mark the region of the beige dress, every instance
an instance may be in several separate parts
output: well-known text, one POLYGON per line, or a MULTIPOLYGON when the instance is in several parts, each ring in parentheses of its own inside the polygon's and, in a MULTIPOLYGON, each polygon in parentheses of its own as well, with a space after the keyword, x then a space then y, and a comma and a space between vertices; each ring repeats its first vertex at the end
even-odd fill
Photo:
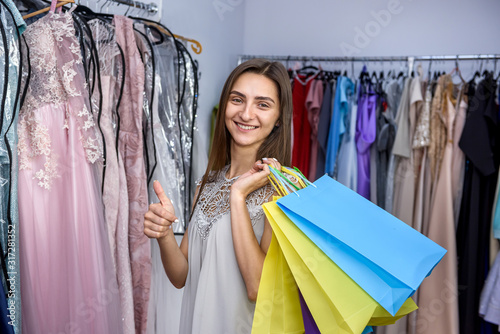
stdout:
POLYGON ((437 156, 437 162, 434 167, 437 172, 437 181, 435 185, 428 227, 428 237, 449 251, 434 269, 431 275, 425 279, 420 288, 418 296, 419 305, 416 324, 416 333, 440 333, 455 334, 459 332, 458 317, 458 298, 455 226, 454 209, 454 197, 452 183, 452 175, 453 145, 454 133, 453 128, 456 112, 451 92, 453 88, 451 81, 444 90, 442 97, 442 107, 438 115, 441 120, 446 135, 444 149, 436 146, 438 152, 442 150, 442 156, 437 156))

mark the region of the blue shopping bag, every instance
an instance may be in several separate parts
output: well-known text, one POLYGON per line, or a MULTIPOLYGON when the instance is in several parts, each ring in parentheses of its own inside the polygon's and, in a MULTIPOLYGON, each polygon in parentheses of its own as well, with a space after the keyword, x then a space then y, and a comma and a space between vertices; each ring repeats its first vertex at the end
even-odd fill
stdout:
POLYGON ((326 175, 309 186, 296 192, 281 198, 277 202, 281 210, 295 223, 297 227, 366 292, 392 315, 395 315, 406 299, 412 296, 415 291, 445 254, 446 250, 392 215, 326 175))

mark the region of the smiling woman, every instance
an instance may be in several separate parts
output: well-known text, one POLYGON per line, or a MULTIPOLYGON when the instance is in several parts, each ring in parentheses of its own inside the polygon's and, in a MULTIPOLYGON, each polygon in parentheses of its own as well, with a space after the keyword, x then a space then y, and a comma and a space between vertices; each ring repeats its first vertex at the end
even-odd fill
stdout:
POLYGON ((226 108, 225 119, 225 124, 232 138, 231 147, 233 152, 237 145, 240 152, 256 151, 268 136, 277 124, 280 113, 279 110, 278 96, 277 88, 273 81, 262 75, 251 73, 243 73, 235 83, 230 95, 226 108))
POLYGON ((291 87, 287 71, 281 63, 258 59, 253 59, 238 66, 229 76, 222 91, 214 138, 207 169, 199 184, 189 227, 179 248, 170 225, 176 220, 174 208, 157 181, 153 185, 161 203, 152 204, 145 216, 144 232, 148 237, 158 239, 165 271, 173 285, 179 288, 185 287, 181 314, 180 333, 250 333, 263 264, 272 236, 271 228, 262 210, 262 204, 270 200, 274 192, 268 182, 269 166, 280 168, 280 163, 289 165, 291 161, 291 132, 292 104, 291 87))

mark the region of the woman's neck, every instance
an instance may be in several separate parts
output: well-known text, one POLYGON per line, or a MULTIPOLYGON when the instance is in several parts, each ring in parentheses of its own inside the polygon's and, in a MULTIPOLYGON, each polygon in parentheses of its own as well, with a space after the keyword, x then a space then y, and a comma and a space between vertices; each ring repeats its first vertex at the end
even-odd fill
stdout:
POLYGON ((232 178, 243 174, 249 171, 254 165, 256 161, 256 150, 252 148, 239 148, 231 147, 231 159, 229 173, 228 178, 232 178))

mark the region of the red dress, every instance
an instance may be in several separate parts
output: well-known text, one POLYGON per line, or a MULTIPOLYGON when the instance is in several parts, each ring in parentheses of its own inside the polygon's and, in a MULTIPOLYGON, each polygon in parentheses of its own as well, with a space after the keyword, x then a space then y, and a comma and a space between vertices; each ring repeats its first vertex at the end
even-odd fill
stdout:
POLYGON ((309 77, 306 81, 305 76, 297 76, 294 78, 293 93, 293 138, 292 161, 292 166, 298 167, 306 177, 309 177, 310 156, 311 138, 311 127, 308 118, 308 112, 305 105, 307 94, 315 77, 309 77))

